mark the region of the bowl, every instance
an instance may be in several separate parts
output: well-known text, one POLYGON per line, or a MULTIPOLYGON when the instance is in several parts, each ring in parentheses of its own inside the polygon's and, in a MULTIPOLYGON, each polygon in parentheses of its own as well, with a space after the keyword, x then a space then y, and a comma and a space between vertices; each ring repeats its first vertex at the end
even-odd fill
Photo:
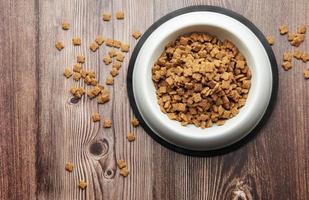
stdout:
POLYGON ((173 12, 163 17, 153 24, 143 35, 136 46, 132 54, 129 65, 127 80, 127 86, 130 103, 136 116, 140 121, 142 126, 149 135, 165 146, 175 151, 191 155, 206 155, 210 152, 225 148, 240 141, 256 129, 261 126, 271 111, 272 105, 275 100, 278 82, 277 75, 277 64, 271 48, 262 33, 248 20, 242 16, 232 11, 223 8, 211 6, 194 6, 180 9, 173 12), (171 120, 160 109, 158 104, 154 85, 151 76, 151 70, 154 63, 161 54, 168 42, 173 41, 179 36, 191 32, 205 32, 216 36, 222 40, 227 39, 234 43, 246 58, 248 65, 252 72, 251 86, 246 103, 239 111, 239 114, 232 118, 227 120, 223 126, 213 126, 209 128, 202 129, 193 125, 182 126, 179 121, 171 120))

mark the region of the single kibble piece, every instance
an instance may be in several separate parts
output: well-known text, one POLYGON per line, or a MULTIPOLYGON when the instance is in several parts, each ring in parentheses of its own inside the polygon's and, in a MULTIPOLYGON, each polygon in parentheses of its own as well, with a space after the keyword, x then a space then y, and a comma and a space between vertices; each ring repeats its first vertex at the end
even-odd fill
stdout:
POLYGON ((304 72, 304 77, 305 79, 309 79, 309 69, 306 69, 304 72))
POLYGON ((292 65, 290 61, 284 61, 282 65, 282 68, 286 71, 290 70, 292 67, 292 65))
POLYGON ((291 62, 292 61, 292 57, 293 57, 292 53, 288 52, 285 52, 283 55, 283 59, 284 61, 288 61, 291 62))
POLYGON ((279 31, 281 35, 283 35, 287 33, 288 33, 288 27, 286 25, 282 25, 279 27, 279 31))
POLYGON ((74 37, 72 40, 72 44, 75 46, 77 46, 81 45, 81 39, 78 37, 74 37))
POLYGON ((116 14, 116 18, 119 20, 124 19, 124 12, 122 11, 117 11, 116 14))
POLYGON ((301 60, 306 63, 307 62, 309 61, 309 53, 306 53, 304 51, 301 57, 301 60))
POLYGON ((293 40, 295 37, 296 36, 295 33, 288 33, 288 41, 291 41, 289 42, 293 41, 293 40))
POLYGON ((103 61, 106 65, 110 65, 108 64, 112 63, 112 59, 109 55, 105 55, 107 56, 104 56, 103 61))
POLYGON ((122 43, 120 43, 122 42, 118 40, 114 40, 113 43, 113 47, 118 48, 120 48, 122 43))
POLYGON ((100 121, 101 118, 99 113, 93 113, 92 116, 92 120, 93 122, 97 122, 100 121))
POLYGON ((295 34, 294 38, 293 39, 290 43, 292 46, 299 47, 300 45, 304 40, 305 39, 304 34, 295 34))
POLYGON ((131 142, 135 140, 135 135, 134 134, 130 132, 129 134, 128 132, 127 138, 129 142, 131 142))
POLYGON ((297 33, 301 34, 305 34, 306 32, 306 26, 304 25, 302 25, 297 28, 297 33))
POLYGON ((300 60, 303 54, 303 52, 298 50, 296 50, 293 55, 294 57, 295 58, 299 60, 300 60))
POLYGON ((104 38, 101 36, 97 36, 95 40, 95 41, 98 45, 102 45, 104 42, 104 38))
POLYGON ((80 180, 78 185, 80 189, 82 189, 83 190, 87 188, 87 182, 83 181, 85 180, 80 180))
POLYGON ((83 69, 82 68, 80 72, 82 77, 82 78, 86 78, 86 77, 88 74, 89 73, 85 70, 83 69))
POLYGON ((98 83, 98 81, 94 78, 92 78, 90 82, 91 85, 96 86, 98 83))
POLYGON ((113 47, 114 41, 115 40, 108 38, 108 40, 107 38, 105 42, 106 46, 108 46, 113 47))
POLYGON ((92 99, 93 98, 99 95, 104 88, 104 87, 100 85, 97 85, 93 87, 87 92, 87 96, 92 99))
POLYGON ((117 165, 119 169, 121 169, 127 166, 125 161, 121 159, 117 161, 117 165))
POLYGON ((92 44, 91 42, 90 49, 93 53, 94 52, 99 48, 99 46, 96 42, 93 42, 92 44))
POLYGON ((74 72, 73 75, 73 80, 75 81, 79 81, 81 78, 81 74, 77 72, 74 72))
POLYGON ((75 72, 81 73, 80 72, 82 68, 81 64, 80 63, 76 63, 75 65, 74 63, 73 70, 75 72))
POLYGON ((103 127, 106 128, 111 128, 112 124, 112 121, 109 119, 104 119, 103 123, 103 127))
POLYGON ((116 55, 116 60, 122 62, 123 62, 124 58, 124 56, 121 52, 117 52, 116 55))
POLYGON ((110 72, 110 74, 114 77, 118 75, 119 73, 119 72, 116 68, 112 68, 110 72))
POLYGON ((115 57, 117 54, 116 55, 117 51, 116 50, 112 48, 110 51, 108 51, 109 56, 111 57, 115 57))
POLYGON ((120 49, 121 47, 121 51, 126 52, 128 52, 130 47, 130 45, 122 43, 120 49))
POLYGON ((129 175, 129 171, 127 167, 123 167, 125 168, 120 169, 120 175, 124 177, 127 177, 129 175))
POLYGON ((270 45, 274 45, 275 41, 273 37, 272 36, 269 36, 268 35, 267 40, 269 44, 270 45))
POLYGON ((65 165, 65 167, 66 171, 71 172, 72 172, 74 167, 73 163, 69 162, 68 161, 65 165))
POLYGON ((113 85, 114 81, 114 80, 113 76, 109 75, 108 75, 106 79, 106 84, 109 85, 113 85))
POLYGON ((113 65, 113 68, 116 68, 118 71, 121 67, 122 63, 118 61, 115 61, 113 65))
POLYGON ((71 25, 67 22, 63 22, 62 25, 62 29, 65 30, 69 30, 70 26, 71 25))
POLYGON ((91 78, 95 78, 96 76, 95 71, 91 70, 90 69, 87 73, 87 75, 91 78))
POLYGON ((78 55, 77 58, 77 62, 80 63, 85 63, 85 56, 82 55, 78 55))
POLYGON ((83 87, 73 86, 70 90, 70 92, 73 96, 77 98, 81 98, 85 93, 85 91, 83 87))
POLYGON ((141 35, 142 34, 138 31, 136 31, 132 33, 132 36, 136 39, 138 39, 141 35))
POLYGON ((102 91, 101 89, 101 96, 100 94, 97 98, 97 103, 102 104, 106 103, 110 100, 109 95, 109 91, 107 89, 103 89, 102 91))
POLYGON ((131 124, 135 127, 137 127, 139 124, 139 120, 137 118, 133 118, 131 121, 131 124))
POLYGON ((61 43, 63 42, 57 41, 55 45, 55 46, 60 52, 64 47, 65 46, 61 43))
POLYGON ((71 77, 73 73, 70 68, 69 69, 68 67, 64 69, 63 75, 67 78, 71 77))
POLYGON ((111 17, 111 13, 107 12, 109 13, 103 13, 102 16, 103 21, 110 21, 111 17))

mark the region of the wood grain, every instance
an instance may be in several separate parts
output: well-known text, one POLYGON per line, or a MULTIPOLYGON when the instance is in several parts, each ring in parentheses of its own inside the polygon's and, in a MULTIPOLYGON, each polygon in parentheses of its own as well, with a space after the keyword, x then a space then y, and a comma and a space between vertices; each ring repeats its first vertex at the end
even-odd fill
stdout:
MULTIPOLYGON (((190 200, 237 199, 292 199, 305 200, 309 199, 309 138, 309 94, 307 90, 309 82, 303 79, 303 71, 309 65, 298 61, 293 61, 294 68, 288 72, 279 69, 279 93, 276 105, 270 119, 254 138, 237 150, 220 156, 201 158, 185 156, 166 149, 150 138, 140 127, 134 129, 130 124, 130 120, 134 117, 127 98, 126 79, 129 58, 137 41, 130 36, 132 32, 137 30, 144 32, 155 20, 176 9, 192 5, 216 5, 231 9, 243 15, 249 19, 267 35, 273 35, 275 39, 274 51, 280 66, 283 52, 295 50, 287 42, 285 37, 279 35, 277 29, 282 24, 287 24, 293 32, 300 23, 309 25, 309 2, 305 0, 284 1, 278 0, 241 1, 223 0, 121 0, 113 1, 101 0, 81 1, 73 0, 29 1, 14 1, 0 2, 0 59, 1 63, 0 72, 0 199, 52 199, 124 199, 141 200, 186 199, 190 200), (74 85, 85 85, 62 77, 63 68, 74 65, 77 54, 84 54, 86 58, 85 68, 95 70, 101 83, 103 83, 112 66, 103 65, 102 58, 109 50, 103 45, 96 54, 89 50, 89 45, 97 35, 120 40, 130 44, 131 48, 113 85, 107 87, 111 94, 111 101, 104 105, 99 105, 94 101, 84 98, 77 102, 73 101, 68 91, 74 85), (112 119, 114 123, 112 129, 103 129, 102 124, 90 122, 92 112, 99 112, 103 117, 112 119), (116 166, 116 159, 126 159, 131 174, 126 178, 121 177, 116 166), (100 15, 104 12, 111 12, 113 17, 118 10, 125 11, 125 19, 103 22, 100 15), (71 39, 75 36, 82 37, 82 45, 78 47, 71 46, 71 39), (67 161, 73 162, 75 166, 72 173, 65 172, 64 166, 67 161), (135 132, 137 140, 130 144, 126 139, 127 132, 135 132), (66 47, 60 52, 55 49, 54 45, 57 40, 63 41, 66 47), (78 180, 87 180, 88 186, 84 191, 77 188, 78 180), (70 22, 71 28, 67 32, 61 29, 60 25, 63 20, 70 22)), ((299 49, 309 51, 309 37, 307 33, 305 42, 299 49)))

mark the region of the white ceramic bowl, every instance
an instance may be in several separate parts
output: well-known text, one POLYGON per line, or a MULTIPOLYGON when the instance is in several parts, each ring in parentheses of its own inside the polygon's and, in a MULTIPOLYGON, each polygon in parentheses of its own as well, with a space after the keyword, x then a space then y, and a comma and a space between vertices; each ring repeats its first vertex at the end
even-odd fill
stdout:
POLYGON ((266 111, 272 96, 272 92, 274 87, 273 68, 276 63, 271 61, 269 53, 265 48, 266 45, 264 36, 259 35, 250 27, 242 21, 244 18, 236 14, 240 19, 208 8, 216 8, 220 10, 228 11, 217 7, 201 6, 182 9, 182 11, 164 18, 147 31, 137 46, 131 58, 128 79, 128 91, 134 104, 135 112, 143 122, 144 127, 147 127, 147 132, 156 135, 167 143, 174 147, 190 151, 206 151, 219 149, 232 144, 240 140, 250 133, 259 123, 266 111), (180 35, 192 32, 206 32, 216 36, 222 40, 227 39, 233 42, 244 55, 252 72, 251 86, 245 106, 241 108, 239 114, 229 120, 222 126, 214 126, 210 128, 202 129, 193 125, 183 126, 177 121, 171 120, 163 113, 160 110, 157 100, 154 85, 151 78, 151 68, 164 49, 167 43, 174 40, 180 35))

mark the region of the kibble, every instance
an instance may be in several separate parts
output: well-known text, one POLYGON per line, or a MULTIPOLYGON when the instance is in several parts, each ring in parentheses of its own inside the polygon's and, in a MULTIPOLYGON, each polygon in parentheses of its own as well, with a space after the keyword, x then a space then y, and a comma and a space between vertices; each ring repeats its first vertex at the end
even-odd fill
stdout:
POLYGON ((112 121, 109 119, 104 119, 103 123, 103 127, 106 128, 111 128, 112 124, 112 121))

